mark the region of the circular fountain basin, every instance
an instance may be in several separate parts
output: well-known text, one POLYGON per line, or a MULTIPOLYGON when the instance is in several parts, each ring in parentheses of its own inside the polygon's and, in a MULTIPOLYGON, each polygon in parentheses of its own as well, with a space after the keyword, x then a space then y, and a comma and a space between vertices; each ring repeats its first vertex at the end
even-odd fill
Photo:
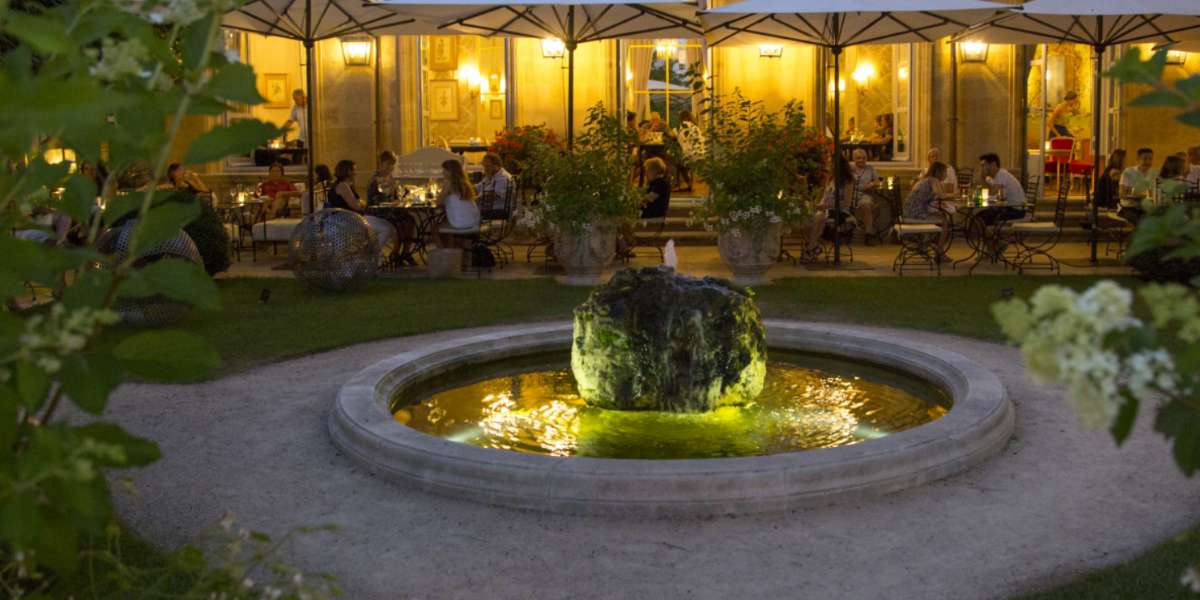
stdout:
POLYGON ((573 330, 570 323, 511 326, 482 334, 466 332, 421 350, 404 353, 375 364, 356 374, 340 391, 329 421, 332 440, 353 459, 377 474, 441 494, 506 506, 579 514, 700 515, 778 511, 902 489, 958 473, 1000 451, 1013 430, 1013 409, 996 375, 961 355, 884 334, 845 331, 837 326, 767 320, 767 340, 773 352, 783 351, 836 357, 894 371, 919 380, 943 394, 942 412, 932 410, 926 422, 873 439, 851 439, 848 445, 725 458, 645 459, 554 456, 555 452, 516 452, 460 443, 403 425, 419 408, 404 414, 405 402, 430 398, 432 383, 504 361, 568 351, 573 330))

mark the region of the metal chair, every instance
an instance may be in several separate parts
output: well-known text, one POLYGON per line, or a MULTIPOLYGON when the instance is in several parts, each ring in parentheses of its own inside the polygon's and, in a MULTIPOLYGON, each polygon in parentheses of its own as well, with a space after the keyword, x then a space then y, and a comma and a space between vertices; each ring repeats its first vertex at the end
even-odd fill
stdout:
POLYGON ((1054 270, 1056 274, 1060 272, 1060 263, 1048 252, 1056 246, 1061 237, 1064 223, 1067 199, 1070 187, 1059 185, 1053 220, 1037 220, 1036 215, 1027 220, 1010 222, 1004 230, 1009 233, 1008 239, 1017 247, 1011 263, 1021 275, 1028 269, 1043 268, 1054 270), (1036 257, 1044 257, 1047 263, 1039 265, 1036 261, 1036 257))
POLYGON ((893 226, 893 231, 902 248, 893 263, 892 270, 903 276, 904 268, 915 262, 926 266, 941 276, 941 260, 948 250, 952 241, 953 227, 952 214, 939 206, 937 218, 931 219, 912 219, 901 216, 899 222, 893 226))
POLYGON ((473 247, 477 245, 487 248, 492 252, 501 268, 509 262, 515 259, 515 254, 507 239, 513 232, 515 225, 515 213, 517 193, 514 185, 508 187, 502 197, 490 192, 485 193, 479 200, 481 219, 480 234, 473 242, 473 247))

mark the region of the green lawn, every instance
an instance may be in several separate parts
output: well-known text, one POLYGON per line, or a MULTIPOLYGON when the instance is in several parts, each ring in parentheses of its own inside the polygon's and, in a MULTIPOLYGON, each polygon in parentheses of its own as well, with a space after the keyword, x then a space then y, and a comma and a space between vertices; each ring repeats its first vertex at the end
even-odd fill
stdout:
MULTIPOLYGON (((353 293, 335 294, 310 291, 291 279, 229 279, 218 281, 224 309, 218 313, 194 315, 180 325, 213 341, 224 360, 218 376, 290 358, 372 340, 457 328, 527 321, 569 319, 572 308, 586 296, 587 290, 558 285, 549 279, 503 281, 485 280, 378 280, 353 293), (262 289, 271 290, 269 302, 258 301, 262 289)), ((1008 291, 1026 297, 1043 284, 1058 283, 1081 289, 1091 285, 1098 277, 1042 277, 990 276, 962 278, 790 278, 754 290, 764 316, 911 328, 999 341, 1001 335, 990 314, 990 305, 1008 291)), ((1027 598, 1042 600, 1077 598, 1170 598, 1187 596, 1177 581, 1188 562, 1200 557, 1200 536, 1194 535, 1182 541, 1168 541, 1136 560, 1088 575, 1072 583, 1027 598)))
MULTIPOLYGON (((180 327, 207 337, 217 348, 224 362, 217 376, 281 360, 371 340, 426 333, 439 330, 539 320, 570 319, 572 308, 584 299, 588 290, 558 285, 549 279, 515 280, 377 280, 357 292, 338 294, 310 291, 293 279, 227 279, 218 281, 224 310, 190 317, 180 327), (270 298, 265 304, 258 300, 262 289, 270 290, 270 298)), ((1098 279, 1094 277, 1032 278, 990 276, 965 278, 817 278, 787 279, 754 290, 764 316, 857 323, 929 330, 987 339, 999 339, 999 331, 990 316, 989 307, 1007 288, 1022 296, 1053 280, 1082 289, 1098 279)))

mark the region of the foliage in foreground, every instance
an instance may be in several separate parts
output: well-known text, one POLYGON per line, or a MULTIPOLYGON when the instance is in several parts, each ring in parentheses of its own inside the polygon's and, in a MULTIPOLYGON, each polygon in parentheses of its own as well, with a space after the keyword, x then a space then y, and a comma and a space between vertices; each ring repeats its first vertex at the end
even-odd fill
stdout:
MULTIPOLYGON (((154 247, 173 238, 200 214, 198 202, 179 200, 150 186, 125 196, 112 194, 117 175, 104 182, 89 178, 83 166, 105 163, 113 174, 147 171, 154 181, 163 178, 173 150, 185 150, 185 163, 203 163, 251 149, 279 131, 274 126, 252 119, 213 129, 184 149, 174 147, 184 118, 223 113, 231 103, 259 104, 253 69, 227 57, 220 47, 220 14, 234 7, 232 0, 66 0, 53 3, 0 3, 0 37, 5 41, 0 63, 0 293, 7 305, 31 283, 54 288, 56 301, 42 309, 0 313, 0 590, 7 599, 37 595, 85 565, 106 558, 120 574, 120 555, 95 553, 92 544, 112 530, 113 520, 106 471, 144 466, 160 458, 158 446, 102 419, 109 395, 127 374, 158 381, 186 381, 202 377, 219 363, 217 355, 205 338, 180 330, 125 332, 116 343, 100 345, 93 342, 102 330, 116 331, 115 301, 160 296, 208 310, 219 308, 216 286, 199 265, 151 254, 154 247), (70 248, 28 217, 35 208, 68 216, 87 242, 70 248), (131 228, 127 254, 116 257, 101 255, 94 247, 100 231, 124 223, 131 228), (90 417, 83 426, 62 416, 67 402, 90 417), (76 159, 48 161, 47 156, 66 158, 68 149, 76 159), (97 191, 108 201, 96 203, 97 191)), ((210 565, 200 550, 189 546, 172 555, 177 567, 194 575, 183 595, 246 597, 241 568, 271 571, 259 547, 267 538, 237 539, 251 554, 217 554, 210 565)), ((138 589, 138 573, 124 572, 138 589)))

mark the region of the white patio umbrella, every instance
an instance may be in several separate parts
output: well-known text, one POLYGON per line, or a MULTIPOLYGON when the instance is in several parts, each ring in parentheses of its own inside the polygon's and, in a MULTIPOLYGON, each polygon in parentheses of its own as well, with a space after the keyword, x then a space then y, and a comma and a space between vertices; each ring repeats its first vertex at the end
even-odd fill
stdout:
POLYGON ((567 144, 572 143, 574 126, 574 53, 579 43, 609 39, 642 37, 699 38, 702 34, 701 26, 697 19, 695 2, 648 0, 640 2, 620 2, 585 0, 568 3, 538 1, 514 4, 498 0, 476 1, 470 4, 431 4, 427 1, 386 0, 375 6, 391 8, 397 14, 437 23, 449 33, 462 33, 562 40, 568 59, 567 129, 567 144))
MULTIPOLYGON (((879 0, 871 3, 871 11, 829 12, 829 0, 746 0, 735 4, 714 9, 700 15, 709 44, 756 43, 766 40, 780 40, 814 45, 829 49, 833 57, 834 81, 840 81, 840 55, 846 47, 862 44, 928 42, 963 31, 973 25, 996 17, 1003 6, 981 0, 879 0)), ((840 124, 840 86, 834 84, 833 116, 834 157, 841 155, 840 124)), ((840 214, 842 189, 839 162, 834 159, 835 214, 840 214)), ((840 237, 834 235, 834 265, 840 265, 840 237)))
MULTIPOLYGON (((1200 3, 1195 0, 1033 0, 1013 9, 1008 15, 975 26, 957 35, 957 39, 996 43, 1029 43, 1062 42, 1089 45, 1094 52, 1093 93, 1093 182, 1100 174, 1104 164, 1100 149, 1101 107, 1099 94, 1103 54, 1108 48, 1122 44, 1138 43, 1171 44, 1179 42, 1200 40, 1200 3)), ((1098 241, 1096 227, 1099 207, 1092 201, 1091 263, 1097 263, 1098 241)))
POLYGON ((306 57, 306 123, 308 160, 307 165, 307 189, 310 195, 315 194, 313 115, 314 64, 313 57, 314 44, 319 41, 355 34, 377 35, 382 34, 421 34, 438 31, 435 26, 411 17, 400 16, 384 8, 364 4, 359 0, 248 0, 245 4, 223 16, 222 26, 230 29, 296 40, 304 45, 306 57))

